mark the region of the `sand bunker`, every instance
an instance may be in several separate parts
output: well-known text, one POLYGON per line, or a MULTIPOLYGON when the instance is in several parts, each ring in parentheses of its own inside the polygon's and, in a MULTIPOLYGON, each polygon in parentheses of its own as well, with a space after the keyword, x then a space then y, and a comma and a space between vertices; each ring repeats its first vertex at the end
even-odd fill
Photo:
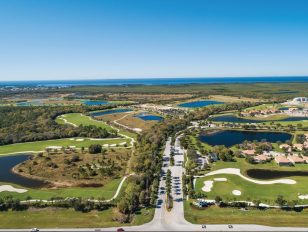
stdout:
POLYGON ((84 139, 76 139, 76 141, 84 141, 84 139))
POLYGON ((214 178, 214 181, 223 182, 227 181, 227 178, 214 178))
POLYGON ((204 186, 202 187, 202 191, 206 192, 210 192, 213 186, 213 181, 204 181, 204 186))
POLYGON ((29 190, 16 188, 10 185, 1 185, 0 188, 0 192, 2 192, 6 191, 11 192, 24 193, 28 191, 29 190))
POLYGON ((240 196, 241 195, 241 191, 237 190, 233 190, 232 193, 233 195, 240 196))
POLYGON ((298 198, 304 200, 304 199, 308 199, 308 194, 306 195, 299 195, 298 198))

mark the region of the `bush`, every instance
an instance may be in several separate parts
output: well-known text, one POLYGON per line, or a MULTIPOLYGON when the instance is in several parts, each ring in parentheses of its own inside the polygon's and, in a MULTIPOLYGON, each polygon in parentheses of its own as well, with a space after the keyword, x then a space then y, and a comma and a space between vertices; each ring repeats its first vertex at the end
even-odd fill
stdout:
POLYGON ((89 146, 89 153, 92 154, 97 154, 102 152, 102 146, 99 144, 93 144, 89 146))

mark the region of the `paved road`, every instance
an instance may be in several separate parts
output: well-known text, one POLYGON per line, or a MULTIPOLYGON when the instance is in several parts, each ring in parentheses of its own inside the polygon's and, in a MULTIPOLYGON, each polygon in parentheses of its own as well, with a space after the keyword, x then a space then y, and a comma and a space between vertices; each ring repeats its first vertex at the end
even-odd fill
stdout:
MULTIPOLYGON (((166 142, 165 150, 163 156, 164 160, 161 175, 161 179, 159 187, 159 195, 154 217, 152 221, 140 226, 122 227, 127 231, 291 231, 308 231, 308 228, 280 227, 272 227, 248 224, 246 225, 233 225, 233 228, 228 228, 228 225, 206 225, 206 227, 203 225, 191 224, 185 220, 184 215, 183 199, 181 178, 182 174, 185 170, 182 166, 184 159, 183 151, 180 146, 179 141, 177 137, 175 144, 175 151, 176 155, 174 157, 175 161, 175 165, 171 167, 169 165, 170 154, 171 150, 170 139, 166 142), (168 169, 170 169, 173 177, 172 184, 172 194, 174 201, 173 208, 169 213, 165 207, 165 180, 163 179, 168 169)), ((101 231, 117 231, 116 227, 108 228, 96 229, 92 228, 76 229, 43 229, 39 231, 49 231, 62 232, 74 231, 78 232, 101 231)), ((30 231, 28 230, 20 230, 15 229, 11 230, 0 230, 1 231, 30 231)))

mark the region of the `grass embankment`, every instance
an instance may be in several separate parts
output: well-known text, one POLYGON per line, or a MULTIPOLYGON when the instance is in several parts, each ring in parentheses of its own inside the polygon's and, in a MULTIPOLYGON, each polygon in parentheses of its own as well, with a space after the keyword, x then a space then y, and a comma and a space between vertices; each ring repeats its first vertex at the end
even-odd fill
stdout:
POLYGON ((189 202, 185 201, 184 208, 185 206, 185 218, 190 222, 197 224, 257 224, 262 225, 284 227, 288 226, 293 227, 308 227, 308 209, 303 210, 302 212, 289 211, 277 210, 279 209, 263 210, 252 209, 245 211, 235 208, 220 208, 215 206, 204 209, 197 209, 190 206, 189 202))
POLYGON ((123 142, 126 142, 129 146, 129 139, 121 138, 115 138, 100 140, 94 140, 82 138, 64 138, 66 139, 49 140, 32 142, 20 143, 12 144, 8 145, 0 146, 0 155, 2 155, 20 152, 33 151, 35 152, 42 151, 48 146, 65 146, 63 147, 71 146, 75 146, 78 148, 84 147, 87 148, 92 144, 100 144, 102 145, 107 144, 111 145, 112 144, 119 144, 123 142), (77 140, 80 139, 82 140, 77 140))
MULTIPOLYGON (((61 188, 57 189, 49 189, 43 188, 45 189, 25 188, 25 187, 9 183, 9 184, 14 186, 14 187, 23 189, 27 189, 28 191, 24 193, 6 192, 1 192, 0 195, 1 197, 8 196, 12 196, 17 199, 24 200, 29 196, 33 199, 37 199, 48 200, 52 198, 63 197, 61 198, 72 197, 92 198, 99 199, 97 198, 105 199, 109 199, 113 197, 120 183, 122 178, 112 180, 102 187, 89 187, 85 188, 79 187, 61 188)), ((0 183, 0 185, 7 183, 0 183)), ((121 187, 125 187, 125 184, 121 187)))
POLYGON ((11 228, 15 229, 26 228, 31 228, 35 227, 42 228, 90 228, 113 227, 119 227, 135 225, 140 225, 149 222, 152 218, 154 213, 154 209, 142 209, 139 213, 135 215, 131 223, 127 224, 121 224, 117 222, 113 221, 114 214, 112 209, 101 211, 92 211, 88 213, 77 212, 72 209, 62 209, 48 208, 46 209, 40 209, 24 211, 18 211, 0 212, 0 228, 11 228))

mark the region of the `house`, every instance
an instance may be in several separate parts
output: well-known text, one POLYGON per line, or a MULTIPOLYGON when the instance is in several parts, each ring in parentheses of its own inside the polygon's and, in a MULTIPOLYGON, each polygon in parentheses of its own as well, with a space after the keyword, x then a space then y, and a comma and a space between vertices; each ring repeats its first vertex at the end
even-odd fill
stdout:
POLYGON ((293 148, 295 148, 297 150, 302 151, 304 148, 304 144, 293 144, 293 148))
POLYGON ((254 160, 254 162, 259 163, 263 163, 267 162, 271 160, 271 157, 263 154, 259 155, 258 155, 253 158, 254 160))
POLYGON ((291 146, 287 144, 282 144, 278 147, 281 149, 286 150, 284 151, 289 151, 290 153, 291 149, 291 146))
POLYGON ((219 159, 218 158, 217 154, 213 153, 209 153, 208 156, 208 158, 214 162, 215 162, 219 159))
POLYGON ((288 159, 284 156, 280 155, 282 156, 277 156, 275 157, 275 161, 278 165, 283 166, 290 166, 294 164, 288 159))
POLYGON ((255 155, 255 152, 257 152, 253 149, 249 150, 243 150, 241 151, 243 155, 247 156, 251 156, 255 155))
POLYGON ((288 159, 294 164, 305 163, 305 160, 302 158, 296 155, 291 155, 293 156, 288 156, 288 159))
POLYGON ((308 156, 303 156, 302 158, 305 162, 306 163, 308 164, 308 156))

